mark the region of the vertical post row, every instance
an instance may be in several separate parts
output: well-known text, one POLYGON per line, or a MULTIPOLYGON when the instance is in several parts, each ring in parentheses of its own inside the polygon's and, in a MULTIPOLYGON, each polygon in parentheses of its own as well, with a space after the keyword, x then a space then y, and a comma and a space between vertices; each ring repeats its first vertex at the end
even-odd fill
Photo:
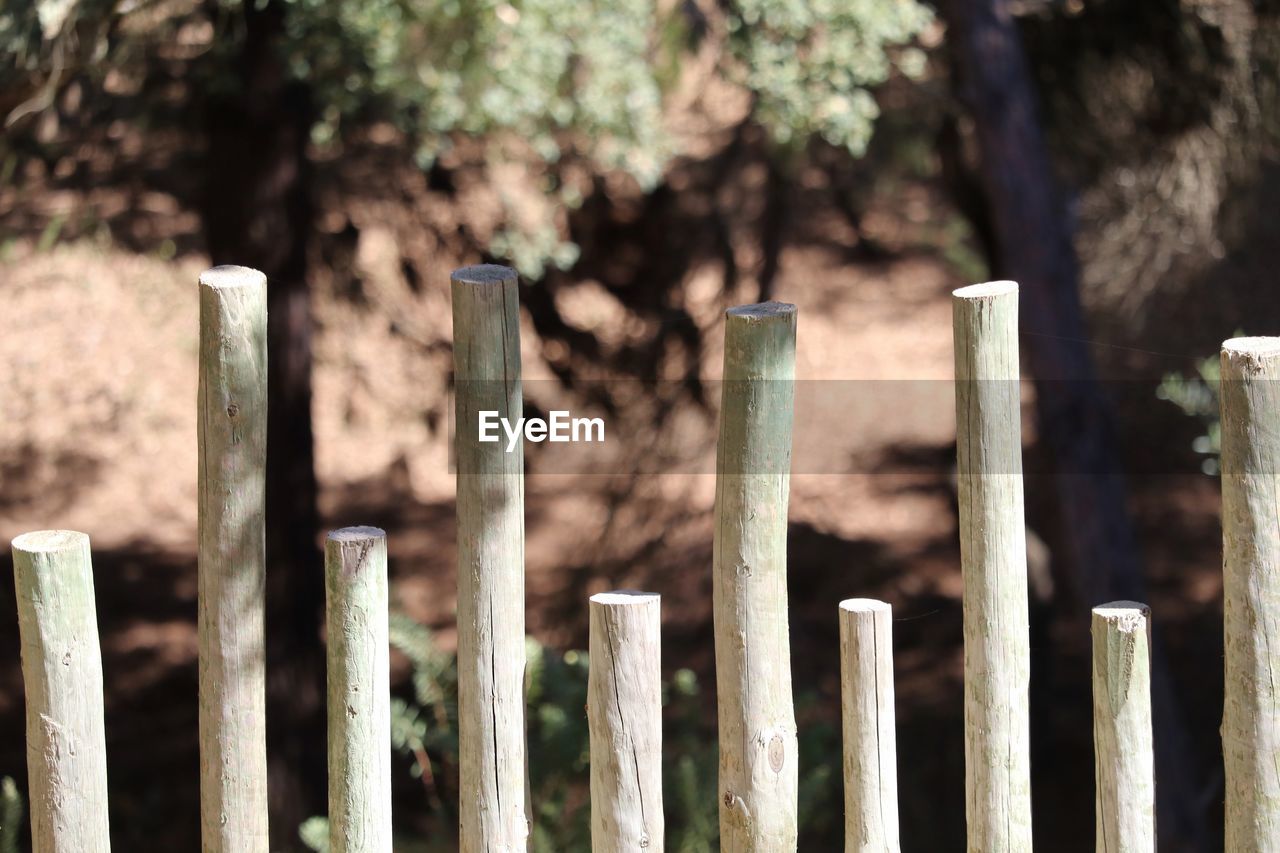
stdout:
POLYGON ((593 853, 661 853, 664 849, 664 820, 662 790, 662 707, 660 661, 660 596, 653 593, 618 591, 593 595, 590 599, 588 714, 590 733, 590 755, 591 833, 593 853))
POLYGON ((13 540, 12 550, 26 700, 26 734, 33 853, 104 853, 109 850, 108 797, 103 707, 103 681, 88 535, 76 532, 57 530, 26 533, 13 540))
POLYGON ((886 602, 868 599, 848 599, 839 604, 839 618, 842 700, 845 809, 845 853, 895 853, 900 850, 898 812, 891 608, 886 602))
POLYGON ((1226 340, 1221 351, 1221 434, 1225 691, 1222 733, 1225 779, 1225 849, 1280 852, 1280 715, 1280 694, 1274 680, 1275 650, 1280 638, 1280 533, 1276 522, 1280 500, 1280 337, 1248 337, 1226 340))
POLYGON ((523 440, 508 454, 505 441, 480 442, 478 424, 480 412, 491 412, 514 423, 522 414, 518 283, 514 269, 484 264, 457 270, 451 277, 453 315, 456 412, 458 579, 458 668, 462 853, 525 851, 529 826, 525 811, 526 760, 523 681, 525 665, 523 440))
POLYGON ((1093 708, 1096 792, 1096 852, 1101 853, 1155 853, 1155 799, 1153 745, 1150 687, 1150 610, 1144 604, 1122 601, 1095 607, 1092 612, 1093 708))
POLYGON ((786 543, 794 395, 796 306, 771 302, 729 309, 726 315, 723 391, 718 445, 713 570, 713 598, 719 720, 719 808, 721 849, 727 853, 783 853, 797 846, 797 740, 792 700, 787 603, 786 543))
POLYGON ((266 277, 254 269, 221 265, 200 274, 200 332, 198 409, 199 499, 198 624, 199 650, 199 714, 202 849, 208 853, 265 853, 268 849, 267 786, 264 687, 265 475, 267 410, 266 277))
POLYGON ((328 749, 330 850, 334 853, 392 853, 390 697, 389 670, 387 559, 386 533, 375 527, 348 527, 329 533, 325 547, 326 617, 328 691, 328 749))
POLYGON ((1032 850, 1028 718, 1029 656, 1027 573, 1021 451, 1019 365, 1017 326, 1018 287, 1014 282, 992 282, 958 289, 952 294, 956 390, 959 520, 963 590, 967 850, 985 853, 1023 853, 1032 850))

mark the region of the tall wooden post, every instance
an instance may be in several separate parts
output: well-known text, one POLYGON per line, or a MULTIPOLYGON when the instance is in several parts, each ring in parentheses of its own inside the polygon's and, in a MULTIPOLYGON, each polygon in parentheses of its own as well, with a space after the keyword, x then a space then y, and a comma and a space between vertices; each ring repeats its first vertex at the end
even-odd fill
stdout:
POLYGON ((199 508, 198 612, 202 846, 205 853, 267 853, 267 785, 264 686, 264 507, 267 410, 266 339, 266 278, 261 272, 243 267, 219 266, 200 275, 200 355, 198 400, 199 508))
POLYGON ((328 745, 330 850, 334 853, 392 853, 391 794, 391 756, 387 564, 386 534, 374 527, 348 527, 329 533, 325 548, 326 618, 328 689, 328 745))
POLYGON ((480 442, 479 412, 492 411, 514 423, 522 414, 518 284, 515 270, 485 264, 461 269, 452 274, 456 420, 458 579, 458 659, 462 853, 524 852, 529 828, 525 807, 526 756, 523 683, 525 666, 523 464, 522 440, 508 453, 505 441, 480 442))
POLYGON ((26 701, 26 732, 33 853, 105 853, 109 851, 108 794, 104 724, 103 678, 88 535, 72 531, 55 530, 26 533, 13 540, 12 551, 26 701))
POLYGON ((1027 853, 1032 846, 1029 753, 1029 636, 1020 421, 1019 354, 1017 330, 1018 288, 1014 282, 991 282, 955 290, 953 306, 956 394, 959 518, 963 589, 967 849, 976 853, 1027 853))
POLYGON ((783 853, 796 848, 798 746, 792 701, 787 602, 786 542, 794 394, 796 306, 770 302, 729 309, 726 315, 723 391, 718 445, 713 572, 713 598, 719 720, 720 848, 727 853, 783 853))
POLYGON ((660 663, 660 596, 653 593, 618 591, 593 595, 590 600, 588 715, 590 735, 592 853, 661 853, 664 849, 664 822, 662 784, 662 697, 660 663))
POLYGON ((1226 340, 1221 351, 1221 434, 1225 691, 1222 736, 1225 777, 1225 850, 1280 852, 1280 692, 1274 679, 1280 638, 1280 534, 1277 512, 1280 498, 1280 337, 1249 337, 1226 340))

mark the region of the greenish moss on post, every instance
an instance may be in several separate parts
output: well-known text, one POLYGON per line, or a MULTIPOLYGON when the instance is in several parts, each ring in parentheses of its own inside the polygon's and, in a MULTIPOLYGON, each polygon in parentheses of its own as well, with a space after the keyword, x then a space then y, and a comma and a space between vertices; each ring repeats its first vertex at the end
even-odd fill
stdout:
POLYGON ((26 700, 26 734, 33 853, 104 853, 109 850, 108 795, 103 706, 103 679, 88 535, 79 532, 56 530, 25 533, 11 542, 26 700))
POLYGON ((1225 682, 1222 740, 1225 776, 1225 849, 1231 851, 1280 851, 1280 716, 1280 695, 1274 676, 1280 632, 1280 532, 1277 522, 1280 488, 1280 337, 1245 337, 1224 341, 1221 353, 1221 475, 1223 536, 1224 660, 1225 682))
POLYGON ((268 849, 267 782, 264 685, 265 475, 267 410, 266 277, 254 269, 220 265, 200 275, 200 351, 198 400, 199 510, 198 625, 199 649, 199 716, 202 849, 207 853, 265 853, 268 849))
POLYGON ((589 655, 588 714, 590 738, 591 845, 593 853, 661 853, 665 849, 662 780, 662 706, 660 622, 660 596, 656 593, 617 591, 592 595, 589 602, 589 655))
POLYGON ((327 663, 328 677, 328 741, 330 850, 334 853, 391 853, 391 763, 387 563, 386 535, 375 527, 348 527, 329 533, 325 547, 327 663))
POLYGON ((514 269, 484 264, 457 270, 451 277, 456 397, 455 439, 457 470, 459 735, 461 800, 460 829, 462 853, 525 851, 529 829, 526 811, 526 756, 524 710, 524 495, 522 439, 509 454, 504 441, 479 442, 478 413, 491 410, 514 423, 522 414, 518 281, 514 269))
POLYGON ((1017 322, 1018 287, 1007 280, 957 289, 952 296, 956 389, 959 520, 963 590, 967 850, 977 853, 1028 853, 1032 848, 1029 752, 1029 649, 1026 548, 1021 453, 1021 424, 1017 322))
POLYGON ((845 853, 897 853, 900 849, 898 811, 894 687, 892 649, 892 609, 886 602, 869 599, 848 599, 839 604, 844 788, 845 792, 845 853))
POLYGON ((796 306, 771 302, 729 309, 726 315, 723 391, 718 444, 713 572, 713 597, 719 728, 719 808, 721 849, 727 853, 783 853, 797 846, 798 747, 792 697, 788 631, 786 541, 794 398, 796 306))
POLYGON ((1096 791, 1096 852, 1101 853, 1154 853, 1156 844, 1155 821, 1155 790, 1150 685, 1150 610, 1145 605, 1121 600, 1092 609, 1093 708, 1096 791))

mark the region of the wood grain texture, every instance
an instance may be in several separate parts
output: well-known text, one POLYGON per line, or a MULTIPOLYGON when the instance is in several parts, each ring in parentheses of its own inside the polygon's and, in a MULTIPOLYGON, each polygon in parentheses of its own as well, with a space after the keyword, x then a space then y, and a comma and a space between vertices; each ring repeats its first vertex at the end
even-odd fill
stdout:
POLYGON ((200 349, 198 406, 199 569, 198 574, 199 696, 202 849, 208 853, 266 853, 268 847, 266 740, 264 693, 265 467, 267 418, 266 276, 244 267, 220 266, 200 275, 200 349))
POLYGON ((660 597, 653 593, 620 591, 596 594, 590 598, 588 713, 590 744, 591 837, 593 853, 661 853, 664 849, 664 822, 662 784, 662 706, 660 622, 660 597))
POLYGON ((526 813, 526 757, 524 707, 525 636, 524 631, 524 520, 523 439, 507 454, 505 440, 491 443, 478 442, 478 412, 495 411, 513 423, 522 413, 518 283, 515 270, 486 264, 458 270, 452 276, 456 420, 458 575, 458 659, 462 853, 525 851, 529 829, 526 813))
POLYGON ((839 609, 846 853, 897 853, 900 849, 899 837, 891 605, 872 599, 851 599, 841 602, 839 609))
POLYGON ((334 853, 392 853, 391 786, 391 757, 387 561, 386 533, 375 527, 348 527, 329 533, 325 546, 326 618, 328 690, 328 746, 330 850, 334 853))
POLYGON ((1146 605, 1121 600, 1092 609, 1093 710, 1096 794, 1096 850, 1100 853, 1154 853, 1156 835, 1154 766, 1150 682, 1150 610, 1146 605))
POLYGON ((959 522, 963 587, 966 789, 967 836, 969 853, 1023 853, 1032 849, 1028 719, 1029 639, 1017 323, 1018 289, 1014 282, 995 282, 958 289, 952 296, 956 387, 959 522))
POLYGON ((26 706, 26 731, 31 834, 33 853, 104 853, 109 850, 108 791, 104 725, 103 678, 88 535, 72 531, 55 530, 26 533, 13 540, 12 549, 26 706))
POLYGON ((723 392, 718 446, 713 565, 713 599, 719 723, 719 813, 721 850, 727 853, 779 853, 796 849, 798 750, 792 696, 788 629, 786 543, 794 397, 796 310, 794 305, 771 302, 730 309, 726 314, 723 392))
POLYGON ((1280 695, 1275 678, 1280 627, 1280 446, 1280 337, 1252 338, 1226 340, 1221 350, 1221 436, 1225 693, 1222 736, 1225 777, 1225 846, 1231 851, 1280 851, 1280 709, 1280 695))

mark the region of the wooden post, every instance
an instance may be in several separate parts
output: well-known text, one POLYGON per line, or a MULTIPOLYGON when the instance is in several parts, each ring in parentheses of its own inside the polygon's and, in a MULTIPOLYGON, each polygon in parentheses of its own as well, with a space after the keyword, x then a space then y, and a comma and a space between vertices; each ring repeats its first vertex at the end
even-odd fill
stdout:
POLYGON ((1280 695, 1274 675, 1280 630, 1280 530, 1277 526, 1280 456, 1280 337, 1246 337, 1225 341, 1221 354, 1221 476, 1224 549, 1224 654, 1225 688, 1222 733, 1225 779, 1225 850, 1280 851, 1280 714, 1280 695))
POLYGON ((331 532, 326 539, 325 555, 328 694, 329 829, 331 853, 392 853, 391 816, 391 766, 387 562, 386 533, 375 527, 350 527, 331 532))
POLYGON ((103 679, 88 535, 79 532, 56 530, 25 533, 11 542, 26 700, 26 732, 33 853, 104 853, 109 850, 108 797, 104 724, 103 679))
POLYGON ((218 266, 200 274, 200 354, 198 399, 199 507, 198 623, 202 849, 207 853, 265 853, 268 849, 266 743, 264 696, 264 505, 267 410, 266 279, 262 273, 244 267, 218 266))
POLYGON ((662 791, 662 707, 660 661, 660 596, 654 593, 619 591, 593 595, 590 599, 588 714, 590 735, 592 853, 661 853, 664 849, 664 821, 662 791))
POLYGON ((892 649, 891 606, 881 600, 849 599, 840 603, 839 615, 842 698, 845 810, 845 853, 895 853, 900 850, 898 816, 894 690, 892 649))
POLYGON ((506 436, 495 442, 479 442, 479 412, 491 411, 513 423, 522 415, 518 282, 514 269, 484 264, 457 270, 452 276, 456 418, 458 577, 458 667, 462 853, 525 851, 529 829, 525 808, 526 761, 523 682, 525 670, 523 464, 523 440, 508 454, 506 436))
POLYGON ((1093 667, 1093 709, 1096 789, 1096 850, 1100 853, 1155 853, 1155 790, 1150 685, 1150 611, 1146 605, 1121 600, 1092 609, 1093 667))
POLYGON ((786 540, 794 394, 794 362, 797 315, 794 305, 772 302, 729 309, 726 315, 724 374, 717 459, 716 512, 713 563, 713 597, 719 721, 720 848, 726 853, 782 853, 796 848, 798 746, 792 701, 787 604, 786 540))
POLYGON ((1032 850, 1028 718, 1029 650, 1026 552, 1021 455, 1019 371, 1017 325, 1018 288, 1014 282, 992 282, 958 289, 952 294, 956 387, 959 522, 963 585, 967 849, 984 853, 1023 853, 1032 850))

